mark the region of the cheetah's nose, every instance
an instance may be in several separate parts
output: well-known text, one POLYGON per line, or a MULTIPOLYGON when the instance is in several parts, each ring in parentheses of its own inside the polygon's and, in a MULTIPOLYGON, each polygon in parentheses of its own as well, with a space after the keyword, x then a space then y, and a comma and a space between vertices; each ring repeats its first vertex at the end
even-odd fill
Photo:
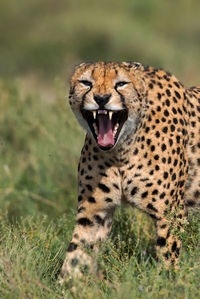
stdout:
POLYGON ((108 102, 111 96, 111 94, 106 94, 102 95, 94 95, 94 99, 99 106, 100 109, 104 108, 104 107, 108 102))

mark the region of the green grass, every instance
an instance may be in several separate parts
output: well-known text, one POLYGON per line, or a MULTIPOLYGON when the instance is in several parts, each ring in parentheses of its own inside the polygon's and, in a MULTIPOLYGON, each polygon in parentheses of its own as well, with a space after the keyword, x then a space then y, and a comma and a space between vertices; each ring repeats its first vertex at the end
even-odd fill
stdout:
POLYGON ((61 96, 62 87, 58 86, 60 90, 55 100, 50 103, 46 100, 40 98, 39 94, 33 94, 25 96, 20 95, 20 91, 16 86, 21 83, 10 83, 10 81, 0 81, 0 88, 1 99, 0 106, 0 117, 1 123, 0 132, 1 144, 0 148, 1 154, 0 174, 1 172, 0 188, 1 196, 3 199, 0 203, 1 208, 8 210, 8 217, 22 216, 23 214, 46 213, 53 216, 58 215, 66 208, 75 206, 74 199, 76 192, 76 188, 71 187, 75 185, 77 164, 81 145, 84 135, 80 128, 78 127, 66 101, 64 91, 61 96), (65 206, 66 197, 69 205, 65 206))
MULTIPOLYGON (((1 80, 0 85, 1 100, 0 105, 0 163, 0 207, 0 298, 63 298, 62 288, 57 282, 58 273, 64 258, 64 254, 71 236, 75 219, 76 203, 76 170, 81 147, 84 138, 84 134, 77 124, 65 99, 65 88, 62 81, 56 80, 54 85, 55 99, 49 101, 35 92, 24 96, 21 81, 1 80)), ((159 267, 155 261, 155 251, 154 247, 155 233, 154 225, 149 217, 130 208, 117 211, 110 237, 102 246, 98 259, 100 267, 104 270, 106 279, 99 281, 93 276, 85 275, 84 280, 78 285, 75 293, 71 294, 69 288, 64 290, 66 298, 111 298, 200 298, 199 284, 200 278, 200 215, 190 216, 189 223, 183 236, 183 246, 180 270, 176 273, 171 270, 167 272, 159 267)))

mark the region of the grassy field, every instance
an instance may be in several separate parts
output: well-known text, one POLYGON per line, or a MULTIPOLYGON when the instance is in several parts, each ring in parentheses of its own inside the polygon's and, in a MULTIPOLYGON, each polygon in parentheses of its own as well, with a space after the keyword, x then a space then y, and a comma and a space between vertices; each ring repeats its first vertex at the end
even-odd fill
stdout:
MULTIPOLYGON (((0 228, 1 234, 0 241, 0 298, 63 298, 62 289, 58 284, 56 279, 71 235, 74 223, 76 206, 76 173, 78 158, 84 135, 78 126, 66 102, 64 85, 61 80, 55 82, 55 100, 49 101, 35 93, 23 95, 20 81, 1 80, 0 85, 1 100, 0 105, 0 118, 1 122, 0 133, 1 138, 0 149, 0 189, 1 199, 0 228)), ((131 209, 122 209, 117 212, 110 238, 102 247, 99 257, 99 262, 106 275, 107 279, 101 281, 86 275, 83 282, 77 286, 77 293, 72 295, 66 288, 65 298, 80 298, 80 290, 82 298, 173 298, 200 298, 200 292, 198 287, 200 279, 200 215, 190 216, 189 223, 183 236, 183 248, 180 271, 176 273, 163 271, 157 266, 155 260, 154 240, 155 236, 154 226, 150 218, 131 209)))
POLYGON ((200 215, 190 215, 189 222, 183 235, 183 246, 180 269, 176 274, 171 269, 168 273, 155 263, 155 229, 150 217, 131 209, 124 208, 116 213, 111 234, 107 242, 103 244, 98 259, 101 267, 105 272, 107 278, 101 282, 87 274, 84 279, 77 287, 76 293, 72 294, 66 287, 64 291, 56 281, 74 225, 77 201, 77 165, 85 134, 78 125, 67 103, 68 82, 75 64, 84 61, 98 60, 139 61, 146 64, 164 68, 176 74, 187 86, 200 84, 200 20, 199 16, 200 6, 199 0, 160 1, 156 0, 127 0, 121 1, 65 0, 61 1, 49 0, 15 0, 11 1, 1 0, 0 5, 0 183, 0 298, 121 298, 200 298, 200 215))

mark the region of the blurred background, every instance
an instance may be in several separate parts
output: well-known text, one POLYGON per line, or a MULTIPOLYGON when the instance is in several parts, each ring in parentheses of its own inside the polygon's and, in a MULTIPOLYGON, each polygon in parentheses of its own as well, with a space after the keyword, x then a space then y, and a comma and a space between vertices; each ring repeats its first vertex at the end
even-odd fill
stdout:
POLYGON ((0 76, 39 75, 51 80, 56 76, 64 77, 73 67, 77 63, 81 61, 106 60, 123 60, 136 61, 166 68, 177 74, 183 81, 192 82, 198 81, 198 77, 200 70, 199 48, 200 44, 200 4, 198 0, 178 0, 174 1, 144 0, 125 0, 121 1, 107 0, 96 1, 90 0, 32 0, 28 1, 22 0, 5 1, 1 0, 0 7, 0 72, 0 76))
POLYGON ((187 86, 200 84, 200 0, 189 0, 163 1, 155 0, 103 0, 99 1, 89 0, 14 0, 10 1, 0 0, 0 161, 0 203, 3 213, 7 213, 11 222, 22 215, 46 214, 50 217, 56 217, 63 213, 70 214, 76 206, 76 175, 77 163, 84 137, 84 133, 77 124, 67 104, 68 83, 75 65, 83 61, 97 61, 101 60, 120 61, 138 61, 144 64, 163 68, 173 73, 187 86))

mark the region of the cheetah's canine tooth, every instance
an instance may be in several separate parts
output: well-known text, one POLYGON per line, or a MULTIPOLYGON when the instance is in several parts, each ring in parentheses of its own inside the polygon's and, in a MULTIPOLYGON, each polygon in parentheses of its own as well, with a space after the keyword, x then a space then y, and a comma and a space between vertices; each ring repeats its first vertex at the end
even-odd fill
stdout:
POLYGON ((111 121, 112 117, 113 112, 111 111, 109 111, 109 118, 111 121))
POLYGON ((93 116, 95 120, 96 118, 96 111, 93 111, 93 116))

